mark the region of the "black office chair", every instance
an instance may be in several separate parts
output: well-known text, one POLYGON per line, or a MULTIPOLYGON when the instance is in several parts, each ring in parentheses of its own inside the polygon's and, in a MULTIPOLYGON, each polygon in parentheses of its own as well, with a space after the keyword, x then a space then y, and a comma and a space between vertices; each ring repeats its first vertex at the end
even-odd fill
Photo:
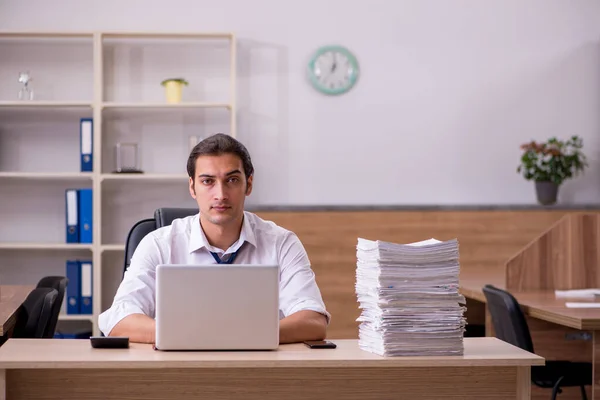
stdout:
MULTIPOLYGON (((509 292, 487 284, 483 289, 491 316, 492 322, 497 338, 534 354, 534 348, 527 322, 518 302, 509 292)), ((532 383, 541 388, 552 388, 551 399, 555 399, 558 394, 562 392, 561 387, 580 387, 582 400, 587 400, 585 385, 591 385, 593 377, 592 370, 592 363, 562 361, 552 361, 547 361, 545 366, 533 366, 531 370, 531 377, 532 383)))
POLYGON ((160 208, 155 210, 153 218, 144 219, 137 222, 130 230, 126 239, 125 247, 124 274, 130 264, 131 259, 137 247, 143 238, 149 233, 161 227, 170 225, 174 219, 181 218, 196 214, 199 212, 197 208, 160 208))
POLYGON ((46 276, 39 281, 36 287, 39 288, 52 288, 57 290, 58 294, 53 306, 48 324, 43 336, 46 338, 53 338, 55 333, 58 320, 65 293, 69 280, 63 276, 46 276))
POLYGON ((58 296, 58 290, 51 288, 35 288, 29 294, 17 311, 15 325, 12 336, 14 338, 47 338, 45 336, 52 313, 52 310, 58 296))

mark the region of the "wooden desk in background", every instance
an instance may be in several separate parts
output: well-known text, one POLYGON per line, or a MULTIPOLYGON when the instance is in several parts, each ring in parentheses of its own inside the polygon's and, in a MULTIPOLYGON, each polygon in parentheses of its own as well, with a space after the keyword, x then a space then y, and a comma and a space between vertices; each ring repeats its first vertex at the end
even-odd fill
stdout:
POLYGON ((464 357, 381 357, 359 349, 356 340, 334 340, 339 348, 312 350, 301 344, 283 345, 276 351, 254 352, 163 352, 152 350, 150 345, 132 344, 130 349, 92 349, 88 340, 50 339, 9 339, 0 349, 0 375, 3 379, 0 399, 154 399, 163 398, 252 399, 303 400, 307 398, 357 400, 380 399, 530 399, 530 366, 544 364, 544 359, 493 338, 466 338, 464 357))
MULTIPOLYGON (((576 299, 556 298, 554 290, 529 290, 524 292, 510 291, 520 304, 526 315, 536 319, 580 330, 600 330, 600 309, 588 308, 566 308, 565 302, 570 301, 581 302, 586 300, 576 299)), ((507 290, 502 281, 498 279, 499 273, 484 271, 470 271, 461 273, 460 282, 460 291, 466 297, 483 303, 487 302, 482 290, 484 285, 491 284, 499 288, 507 290)))
MULTIPOLYGON (((553 290, 529 290, 524 292, 510 291, 522 307, 530 328, 535 352, 548 360, 561 359, 590 362, 594 363, 594 384, 592 388, 592 399, 600 400, 600 309, 581 309, 567 308, 565 304, 567 299, 561 298, 557 299, 553 290), (584 339, 586 332, 590 334, 590 340, 572 340, 577 338, 584 339)), ((467 298, 469 313, 473 315, 485 315, 486 335, 493 336, 493 330, 488 311, 485 306, 486 300, 482 290, 484 285, 491 284, 502 289, 506 289, 503 278, 504 274, 504 269, 486 271, 473 269, 461 271, 460 280, 460 291, 467 298)), ((565 393, 561 398, 580 399, 578 388, 565 388, 565 393)), ((548 398, 547 390, 539 390, 541 398, 548 398)), ((474 323, 467 316, 467 322, 474 323)), ((534 395, 539 392, 534 387, 534 395)))
POLYGON ((14 326, 16 319, 16 312, 26 298, 34 287, 30 285, 0 285, 0 336, 3 336, 10 332, 14 326))

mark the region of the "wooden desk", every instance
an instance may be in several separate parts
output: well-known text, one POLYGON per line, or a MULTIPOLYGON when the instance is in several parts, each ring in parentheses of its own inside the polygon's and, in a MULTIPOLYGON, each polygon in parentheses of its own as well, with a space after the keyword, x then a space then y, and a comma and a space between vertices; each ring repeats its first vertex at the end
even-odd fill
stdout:
MULTIPOLYGON (((565 304, 568 301, 572 301, 581 302, 586 300, 574 299, 556 298, 554 290, 533 290, 521 292, 510 291, 521 305, 525 313, 530 316, 537 319, 581 330, 600 330, 600 309, 587 309, 567 308, 565 304)), ((492 284, 504 290, 505 286, 499 277, 498 272, 477 273, 472 271, 461 276, 460 283, 460 289, 464 296, 484 303, 486 302, 482 289, 485 284, 492 284)))
POLYGON ((160 398, 253 399, 267 400, 324 399, 366 400, 371 399, 530 399, 530 366, 544 364, 544 359, 493 338, 466 338, 463 357, 381 357, 359 349, 356 340, 334 340, 338 345, 338 349, 312 350, 301 344, 281 345, 278 351, 254 352, 161 352, 153 350, 149 345, 132 344, 130 349, 92 349, 88 340, 46 339, 10 339, 0 349, 0 374, 5 391, 0 392, 0 399, 156 399, 160 398))
MULTIPOLYGON (((557 299, 553 290, 533 290, 521 292, 510 291, 520 304, 526 316, 531 329, 535 352, 547 359, 570 359, 576 361, 585 361, 594 363, 594 384, 592 388, 592 399, 600 400, 600 309, 578 309, 568 308, 564 305, 569 299, 561 298, 557 299), (582 331, 590 331, 591 337, 591 343, 582 340, 569 342, 565 339, 566 335, 573 335, 573 330, 582 331), (570 329, 554 328, 538 321, 542 321, 570 329)), ((492 284, 500 288, 505 289, 503 278, 503 269, 485 271, 467 270, 461 272, 460 281, 460 291, 466 298, 480 302, 485 307, 486 300, 482 290, 484 284, 492 284)), ((493 336, 493 331, 489 314, 486 307, 485 312, 486 336, 493 336)), ((574 389, 573 398, 580 398, 577 390, 574 389)), ((582 302, 581 298, 573 301, 582 302)))
POLYGON ((34 287, 29 285, 0 285, 0 336, 3 336, 10 332, 14 326, 16 319, 16 312, 17 310, 29 294, 34 287))

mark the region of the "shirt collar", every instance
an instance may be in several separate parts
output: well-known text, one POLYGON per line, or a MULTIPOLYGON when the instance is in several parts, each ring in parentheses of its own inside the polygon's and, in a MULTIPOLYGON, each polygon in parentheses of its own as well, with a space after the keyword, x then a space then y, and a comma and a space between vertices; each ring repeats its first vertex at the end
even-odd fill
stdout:
MULTIPOLYGON (((201 228, 200 224, 199 213, 191 221, 192 226, 191 227, 190 238, 188 248, 189 254, 204 247, 211 252, 217 250, 209 244, 204 232, 201 228)), ((224 249, 226 253, 230 250, 229 253, 237 251, 245 241, 256 247, 256 236, 249 219, 244 212, 243 223, 239 238, 229 249, 224 249)))

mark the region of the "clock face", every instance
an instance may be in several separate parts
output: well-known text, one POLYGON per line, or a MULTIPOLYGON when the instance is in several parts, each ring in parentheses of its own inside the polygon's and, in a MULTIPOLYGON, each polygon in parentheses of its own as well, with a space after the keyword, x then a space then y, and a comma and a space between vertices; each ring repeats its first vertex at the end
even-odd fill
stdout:
POLYGON ((340 46, 326 46, 317 50, 310 62, 308 68, 308 74, 312 84, 316 89, 325 94, 336 95, 344 93, 351 89, 357 81, 359 70, 358 62, 352 53, 345 48, 340 46))

